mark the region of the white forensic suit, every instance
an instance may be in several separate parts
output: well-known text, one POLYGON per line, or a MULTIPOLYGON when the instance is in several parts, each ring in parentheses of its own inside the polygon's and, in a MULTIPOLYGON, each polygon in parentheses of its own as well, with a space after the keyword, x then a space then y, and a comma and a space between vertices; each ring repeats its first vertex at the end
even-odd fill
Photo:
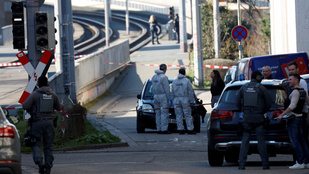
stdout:
POLYGON ((169 102, 172 98, 170 90, 168 78, 165 74, 164 71, 157 69, 159 70, 155 70, 156 74, 152 77, 152 81, 154 98, 154 107, 156 108, 160 108, 162 109, 157 109, 155 110, 156 116, 156 121, 157 131, 167 131, 168 129, 168 123, 169 111, 168 106, 169 108, 169 102))
POLYGON ((184 116, 186 120, 187 129, 188 131, 192 131, 194 129, 192 117, 191 112, 191 108, 189 105, 194 102, 194 91, 190 82, 189 79, 187 79, 185 75, 179 74, 177 79, 172 83, 172 93, 174 100, 175 111, 177 123, 177 130, 184 130, 183 119, 184 116))

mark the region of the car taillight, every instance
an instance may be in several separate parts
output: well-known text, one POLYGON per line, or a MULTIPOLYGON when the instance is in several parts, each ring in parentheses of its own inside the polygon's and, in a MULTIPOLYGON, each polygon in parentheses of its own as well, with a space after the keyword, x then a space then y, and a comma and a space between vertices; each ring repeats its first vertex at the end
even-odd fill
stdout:
POLYGON ((232 117, 233 115, 232 111, 220 111, 214 110, 216 111, 212 111, 211 116, 213 118, 223 118, 232 117))
POLYGON ((13 127, 7 127, 5 128, 0 128, 0 137, 2 137, 15 138, 15 131, 13 127))
POLYGON ((273 116, 276 117, 277 117, 285 111, 283 110, 276 110, 273 112, 273 116))

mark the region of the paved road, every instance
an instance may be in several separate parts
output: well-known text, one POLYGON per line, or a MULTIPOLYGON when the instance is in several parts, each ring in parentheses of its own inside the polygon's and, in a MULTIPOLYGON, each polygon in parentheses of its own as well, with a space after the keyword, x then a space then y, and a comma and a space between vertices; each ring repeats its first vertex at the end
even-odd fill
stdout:
MULTIPOLYGON (((55 162, 52 171, 53 174, 67 174, 102 173, 117 174, 115 173, 128 174, 138 173, 147 174, 157 174, 161 173, 174 174, 185 174, 192 173, 196 174, 215 173, 219 174, 234 173, 244 173, 249 172, 255 174, 259 174, 280 173, 284 174, 299 173, 308 173, 309 169, 305 170, 288 170, 286 166, 291 165, 292 155, 282 155, 270 158, 271 164, 271 170, 267 171, 262 170, 259 157, 256 155, 249 156, 246 171, 239 171, 236 163, 225 163, 223 167, 210 167, 207 161, 207 148, 206 125, 202 123, 201 133, 194 135, 180 135, 176 133, 168 135, 162 135, 156 134, 154 130, 146 129, 146 133, 141 134, 137 134, 135 126, 136 120, 136 112, 129 112, 109 113, 96 119, 97 122, 128 143, 129 147, 116 148, 58 153, 55 154, 55 162)), ((156 67, 140 66, 130 66, 123 74, 119 84, 114 88, 116 93, 123 97, 104 111, 114 111, 135 110, 136 95, 140 90, 145 79, 152 77, 156 67)), ((138 63, 158 63, 175 64, 181 62, 188 63, 186 54, 179 52, 179 45, 175 45, 174 41, 161 41, 161 45, 148 45, 144 48, 134 53, 131 57, 132 61, 138 63)), ((32 159, 30 154, 22 154, 22 163, 23 173, 28 174, 37 172, 37 167, 33 164, 32 159)), ((210 96, 209 91, 196 91, 203 100, 208 101, 210 96)), ((176 77, 178 68, 169 68, 166 74, 170 77, 176 77)), ((209 113, 211 109, 207 106, 209 113)))

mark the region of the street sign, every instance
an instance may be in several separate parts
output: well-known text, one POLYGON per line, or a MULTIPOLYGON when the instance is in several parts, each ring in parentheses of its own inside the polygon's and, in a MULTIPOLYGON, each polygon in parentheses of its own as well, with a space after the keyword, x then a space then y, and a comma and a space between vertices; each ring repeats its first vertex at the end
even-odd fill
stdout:
POLYGON ((52 52, 46 50, 41 58, 41 59, 36 68, 35 70, 26 56, 23 51, 17 54, 16 55, 24 67, 30 77, 30 79, 19 101, 21 104, 25 101, 32 92, 34 89, 37 83, 38 78, 41 76, 52 54, 52 52))
POLYGON ((232 34, 232 38, 236 41, 239 42, 244 41, 247 37, 248 33, 247 29, 243 26, 238 26, 234 27, 231 34, 232 34))

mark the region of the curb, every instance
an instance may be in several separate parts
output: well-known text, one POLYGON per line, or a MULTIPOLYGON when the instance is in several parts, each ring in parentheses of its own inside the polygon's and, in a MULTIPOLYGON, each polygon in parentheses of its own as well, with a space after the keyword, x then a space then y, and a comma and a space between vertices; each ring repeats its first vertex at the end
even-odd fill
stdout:
MULTIPOLYGON (((120 95, 116 95, 118 96, 113 97, 108 101, 101 107, 97 110, 97 112, 95 116, 95 118, 102 117, 103 115, 101 114, 99 115, 97 114, 102 112, 107 108, 112 105, 115 101, 119 100, 122 96, 120 95)), ((108 97, 107 97, 108 99, 110 98, 108 97)))
POLYGON ((79 146, 75 146, 64 148, 55 149, 52 151, 59 152, 71 151, 80 150, 86 150, 103 149, 108 148, 121 147, 125 147, 129 146, 128 143, 124 142, 120 143, 113 143, 101 144, 85 145, 79 146))

